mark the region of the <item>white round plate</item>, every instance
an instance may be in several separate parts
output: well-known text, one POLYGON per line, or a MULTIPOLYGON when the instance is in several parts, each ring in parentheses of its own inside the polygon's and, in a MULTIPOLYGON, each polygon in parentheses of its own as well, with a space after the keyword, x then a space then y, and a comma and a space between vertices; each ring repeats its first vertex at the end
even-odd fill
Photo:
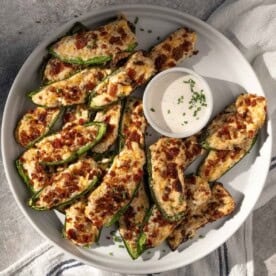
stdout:
POLYGON ((163 38, 181 26, 186 26, 196 31, 198 35, 197 49, 199 50, 199 54, 178 65, 190 68, 205 78, 214 94, 214 114, 221 110, 243 91, 264 95, 262 88, 253 70, 238 50, 221 34, 205 23, 193 17, 178 11, 149 5, 122 5, 97 10, 70 22, 58 29, 38 46, 29 57, 19 72, 10 91, 5 108, 2 127, 2 152, 5 171, 12 192, 21 209, 34 227, 45 237, 62 249, 76 258, 95 267, 107 270, 125 273, 152 273, 170 270, 189 264, 203 257, 214 250, 229 238, 241 225, 250 213, 258 198, 263 188, 269 167, 272 141, 271 136, 271 124, 270 119, 263 129, 253 150, 235 167, 220 180, 229 190, 236 200, 237 206, 233 215, 209 225, 200 231, 205 237, 201 239, 195 239, 183 244, 176 252, 171 252, 165 244, 156 249, 150 250, 151 254, 144 254, 136 261, 131 260, 125 249, 120 248, 110 240, 104 238, 111 229, 107 229, 102 235, 101 246, 95 246, 88 250, 79 248, 75 246, 61 236, 62 223, 54 211, 38 212, 33 210, 27 206, 26 202, 30 195, 17 173, 14 162, 23 150, 16 143, 14 139, 14 129, 19 118, 32 106, 29 100, 25 97, 25 93, 38 87, 40 81, 38 72, 46 52, 46 46, 61 36, 72 26, 75 21, 79 21, 90 27, 94 27, 121 13, 125 14, 132 23, 137 15, 138 19, 137 30, 139 48, 148 49, 157 42, 157 36, 163 38), (108 255, 113 251, 113 256, 108 255))

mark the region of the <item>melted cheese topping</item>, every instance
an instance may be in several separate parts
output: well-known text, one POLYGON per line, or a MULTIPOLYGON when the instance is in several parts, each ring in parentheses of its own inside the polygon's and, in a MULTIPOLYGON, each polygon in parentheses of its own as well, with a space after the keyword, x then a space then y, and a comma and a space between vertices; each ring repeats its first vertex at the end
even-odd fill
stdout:
POLYGON ((206 151, 207 150, 203 149, 200 143, 200 140, 201 132, 183 140, 185 149, 185 163, 184 167, 187 168, 195 159, 201 155, 203 155, 206 151))
POLYGON ((180 244, 192 238, 196 235, 196 231, 207 223, 211 222, 228 215, 234 211, 235 205, 234 199, 222 185, 216 182, 211 189, 211 196, 205 204, 203 204, 202 208, 197 210, 197 212, 188 212, 184 219, 174 230, 167 240, 170 247, 173 250, 177 249, 180 244))
POLYGON ((92 159, 87 158, 70 165, 69 167, 60 172, 55 173, 51 178, 49 185, 44 188, 39 194, 37 198, 33 201, 34 206, 38 208, 43 208, 50 209, 54 207, 65 203, 75 198, 80 195, 84 192, 88 190, 97 181, 100 171, 97 167, 97 163, 92 159))
POLYGON ((146 249, 149 248, 155 247, 161 244, 170 234, 177 225, 177 222, 170 222, 164 219, 164 218, 158 208, 154 205, 151 210, 151 214, 147 222, 143 227, 143 229, 142 229, 145 241, 144 245, 146 249))
POLYGON ((81 246, 88 246, 96 242, 100 234, 100 232, 98 228, 92 224, 92 222, 88 219, 86 217, 84 213, 86 205, 86 201, 82 200, 72 205, 66 209, 65 227, 64 231, 66 238, 73 242, 75 244, 81 246))
POLYGON ((93 152, 100 153, 102 153, 108 150, 115 142, 118 136, 119 123, 120 119, 121 111, 121 105, 120 103, 112 106, 106 110, 98 112, 97 113, 94 119, 94 121, 101 122, 103 122, 107 124, 107 129, 106 133, 100 143, 99 143, 93 148, 93 152))
POLYGON ((199 169, 199 175, 205 179, 210 182, 212 182, 218 179, 244 157, 250 148, 252 143, 252 138, 250 143, 247 149, 240 149, 238 148, 231 151, 224 151, 222 150, 218 151, 212 150, 210 151, 202 164, 199 169))
POLYGON ((60 113, 60 108, 52 108, 48 109, 40 107, 37 107, 36 109, 28 111, 22 118, 18 123, 16 131, 16 138, 19 143, 24 147, 28 147, 32 143, 39 139, 42 136, 46 135, 57 118, 60 113))
POLYGON ((126 104, 122 121, 121 132, 123 143, 123 144, 127 144, 132 142, 133 141, 137 142, 143 149, 145 142, 144 136, 147 125, 147 123, 143 111, 143 105, 141 99, 129 98, 126 104))
POLYGON ((89 69, 85 69, 67 79, 52 83, 44 87, 36 93, 32 95, 32 100, 35 104, 50 107, 66 106, 71 105, 84 103, 88 95, 97 85, 101 80, 111 73, 111 70, 107 69, 95 68, 91 68, 89 69))
POLYGON ((253 138, 264 123, 266 116, 266 101, 264 97, 247 94, 245 94, 238 97, 235 103, 236 112, 226 113, 224 112, 220 114, 215 118, 207 129, 207 137, 204 142, 212 149, 221 150, 232 150, 235 148, 245 148, 247 145, 247 140, 253 138))
POLYGON ((181 28, 175 32, 171 34, 162 42, 154 47, 150 52, 150 56, 154 62, 157 71, 162 71, 169 68, 173 67, 184 59, 191 56, 195 53, 196 33, 188 30, 185 28, 181 28))
POLYGON ((77 105, 70 107, 67 108, 63 117, 63 129, 69 127, 80 124, 81 125, 90 121, 90 113, 89 109, 86 105, 82 104, 78 105, 77 105))
POLYGON ((119 221, 119 230, 120 234, 126 243, 128 247, 132 253, 133 257, 137 257, 138 252, 137 251, 137 243, 140 233, 140 227, 144 220, 146 214, 149 207, 149 201, 144 187, 144 183, 141 184, 136 195, 132 201, 130 205, 126 211, 121 217, 119 221))
POLYGON ((94 96, 89 104, 93 108, 97 108, 102 107, 118 100, 129 95, 133 92, 135 88, 146 83, 155 73, 154 65, 152 61, 149 57, 146 57, 142 51, 138 51, 131 56, 124 67, 122 67, 117 71, 111 75, 98 85, 93 92, 94 96))
POLYGON ((74 74, 78 71, 82 69, 83 69, 83 67, 79 65, 72 64, 66 63, 56 58, 52 58, 47 62, 43 75, 43 82, 45 83, 49 83, 58 81, 63 80, 69 77, 74 74))
POLYGON ((70 158, 81 148, 88 147, 92 144, 96 142, 97 137, 99 133, 99 126, 93 124, 91 125, 76 125, 70 128, 66 128, 56 133, 45 138, 36 144, 36 146, 40 151, 40 160, 44 162, 56 162, 65 161, 70 158))
POLYGON ((150 146, 151 177, 151 181, 150 185, 158 205, 163 212, 172 220, 179 219, 179 216, 183 215, 186 208, 185 196, 185 184, 183 171, 185 163, 185 148, 182 140, 173 138, 161 138, 154 144, 150 146))
POLYGON ((22 154, 22 155, 19 159, 25 175, 28 177, 28 181, 34 192, 38 191, 45 186, 49 184, 49 175, 46 170, 45 167, 40 164, 40 152, 38 149, 34 148, 30 148, 22 154))
POLYGON ((98 227, 101 227, 111 222, 114 215, 128 204, 132 198, 133 195, 139 184, 142 180, 143 174, 143 167, 145 163, 145 156, 144 152, 137 143, 132 143, 130 148, 126 147, 115 157, 112 165, 103 179, 101 185, 88 197, 88 204, 85 211, 86 216, 98 227))
POLYGON ((52 50, 60 59, 65 60, 72 63, 88 62, 94 58, 103 57, 112 57, 121 52, 126 51, 137 43, 135 35, 130 28, 128 21, 124 19, 120 19, 109 24, 103 26, 93 31, 82 32, 69 36, 64 37, 52 46, 52 50))

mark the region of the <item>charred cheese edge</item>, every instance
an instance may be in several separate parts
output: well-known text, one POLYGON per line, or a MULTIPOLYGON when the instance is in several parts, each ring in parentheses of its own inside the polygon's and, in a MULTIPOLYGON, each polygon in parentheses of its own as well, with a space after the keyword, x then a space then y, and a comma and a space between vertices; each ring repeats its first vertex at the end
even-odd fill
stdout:
POLYGON ((177 221, 184 215, 186 208, 185 190, 186 188, 184 177, 185 155, 185 147, 183 142, 181 139, 171 138, 160 138, 157 142, 149 147, 148 154, 148 161, 149 183, 152 196, 157 206, 164 217, 170 221, 177 221))
POLYGON ((49 108, 49 109, 38 107, 36 109, 28 111, 20 120, 17 125, 15 132, 16 141, 22 146, 28 148, 32 146, 37 142, 43 138, 51 129, 59 117, 62 112, 61 108, 49 108))
POLYGON ((251 94, 243 94, 238 97, 235 102, 235 112, 223 112, 216 117, 207 128, 203 138, 202 146, 207 149, 224 150, 232 150, 235 148, 241 148, 245 149, 248 143, 248 140, 253 139, 256 135, 258 131, 264 124, 266 116, 266 100, 264 97, 251 94))
POLYGON ((118 136, 119 126, 122 106, 121 103, 119 103, 107 108, 106 110, 100 111, 97 112, 95 117, 94 120, 98 122, 102 122, 106 123, 107 129, 105 134, 102 139, 92 150, 94 152, 99 153, 103 153, 107 151, 116 141, 118 136))
POLYGON ((40 160, 43 164, 48 166, 64 164, 74 160, 79 156, 86 152, 94 146, 101 140, 105 133, 106 129, 106 124, 99 122, 92 122, 82 125, 76 125, 69 128, 62 129, 62 130, 44 138, 36 144, 36 148, 40 150, 40 160))
POLYGON ((143 112, 143 105, 141 100, 136 98, 128 98, 125 104, 124 109, 123 116, 121 121, 120 130, 120 135, 119 148, 122 149, 124 145, 133 142, 131 141, 136 141, 143 149, 145 145, 145 131, 147 126, 147 122, 143 112))
POLYGON ((136 37, 131 28, 130 24, 126 19, 122 18, 100 27, 92 31, 83 32, 61 38, 59 41, 50 46, 49 51, 52 55, 67 63, 80 64, 91 64, 89 65, 103 64, 110 61, 122 52, 132 52, 137 45, 136 37))
POLYGON ((96 242, 97 242, 100 236, 100 229, 93 225, 93 223, 84 215, 86 204, 86 200, 84 199, 73 204, 68 208, 66 208, 65 213, 65 222, 63 232, 64 237, 72 242, 77 245, 83 247, 89 247, 96 242))
POLYGON ((65 128, 74 126, 79 124, 81 125, 89 122, 90 120, 91 111, 89 109, 86 104, 81 104, 72 106, 66 108, 63 118, 63 129, 65 128))
POLYGON ((68 204, 73 201, 92 190, 95 186, 100 176, 101 170, 97 167, 97 163, 91 158, 84 158, 68 166, 69 167, 60 172, 53 174, 49 182, 50 183, 37 193, 33 195, 29 202, 29 206, 36 210, 47 210, 51 209, 55 207, 60 207, 68 204))
POLYGON ((196 234, 197 230, 207 224, 207 223, 215 221, 230 214, 234 211, 235 207, 235 202, 233 198, 227 190, 219 183, 215 183, 211 189, 211 197, 206 206, 206 207, 201 210, 201 212, 189 213, 181 223, 172 233, 168 238, 167 241, 169 245, 172 250, 176 250, 180 244, 188 240, 193 238, 196 234))
POLYGON ((129 254, 134 260, 139 257, 140 253, 138 249, 138 240, 140 233, 141 226, 144 220, 149 208, 149 200, 145 190, 144 183, 141 183, 137 192, 137 193, 128 208, 119 220, 119 232, 123 240, 129 254))
POLYGON ((94 67, 96 68, 88 68, 81 71, 66 79, 55 82, 45 86, 38 90, 28 93, 28 95, 35 104, 40 106, 49 107, 70 106, 72 105, 85 103, 88 96, 93 90, 105 77, 111 73, 111 69, 105 69, 94 67))
POLYGON ((144 151, 140 148, 138 144, 133 142, 130 147, 125 147, 114 159, 110 168, 104 177, 102 183, 96 190, 92 192, 88 199, 88 203, 84 214, 98 227, 109 226, 116 222, 128 207, 136 192, 143 177, 143 167, 145 163, 145 156, 144 151))
POLYGON ((198 172, 199 176, 204 177, 208 182, 213 182, 220 178, 247 155, 250 151, 256 142, 257 136, 252 139, 250 139, 248 144, 246 148, 237 148, 233 150, 229 151, 225 150, 211 150, 203 161, 199 168, 198 172))
POLYGON ((46 169, 43 165, 40 164, 40 151, 36 148, 31 148, 27 150, 16 160, 16 167, 19 174, 20 175, 27 186, 32 193, 38 192, 40 190, 49 183, 49 175, 46 169))
POLYGON ((90 102, 90 107, 93 109, 101 109, 109 105, 113 104, 119 100, 130 95, 137 87, 144 84, 154 75, 155 71, 154 65, 151 59, 145 55, 142 51, 138 51, 132 55, 124 66, 120 68, 104 80, 96 87, 91 95, 90 102))
POLYGON ((162 71, 169 68, 174 67, 178 63, 187 58, 195 54, 196 53, 195 49, 195 45, 197 37, 195 32, 191 31, 184 27, 182 27, 168 36, 165 40, 155 46, 150 52, 150 56, 154 62, 157 71, 162 71))

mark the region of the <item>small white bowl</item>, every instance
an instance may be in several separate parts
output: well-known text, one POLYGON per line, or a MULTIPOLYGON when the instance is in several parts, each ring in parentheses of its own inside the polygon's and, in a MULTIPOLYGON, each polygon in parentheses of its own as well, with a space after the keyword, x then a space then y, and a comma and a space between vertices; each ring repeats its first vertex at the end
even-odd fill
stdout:
POLYGON ((204 78, 199 75, 193 71, 189 69, 181 67, 176 67, 171 69, 166 70, 156 75, 148 84, 145 90, 143 97, 143 103, 144 113, 149 123, 156 131, 165 136, 176 138, 183 138, 188 137, 200 131, 206 125, 209 120, 212 113, 213 107, 213 99, 211 91, 209 86, 204 78), (206 99, 207 106, 203 108, 205 108, 204 115, 199 118, 197 123, 193 125, 189 125, 186 130, 179 132, 173 131, 165 119, 161 107, 162 103, 166 89, 173 81, 186 75, 192 75, 196 79, 200 81, 203 90, 205 95, 206 99))

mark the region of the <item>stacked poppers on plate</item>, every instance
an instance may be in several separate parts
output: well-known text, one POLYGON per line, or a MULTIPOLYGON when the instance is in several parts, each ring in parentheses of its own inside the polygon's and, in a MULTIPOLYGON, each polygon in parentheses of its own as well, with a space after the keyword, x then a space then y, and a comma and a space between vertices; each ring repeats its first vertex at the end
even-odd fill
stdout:
POLYGON ((51 57, 44 68, 42 88, 27 94, 35 105, 39 105, 35 109, 27 112, 19 122, 15 134, 16 140, 26 149, 16 161, 17 170, 33 195, 27 204, 35 210, 45 210, 56 209, 65 213, 64 236, 75 244, 87 247, 98 241, 102 228, 117 223, 120 234, 131 257, 135 259, 147 249, 157 246, 166 240, 173 251, 183 242, 195 236, 197 230, 206 224, 232 213, 235 207, 234 199, 222 184, 218 183, 218 179, 244 157, 251 149, 266 118, 266 98, 249 94, 240 95, 234 102, 212 120, 210 124, 200 133, 184 139, 162 137, 151 145, 146 145, 145 136, 147 125, 141 100, 129 96, 139 87, 146 84, 151 77, 161 71, 174 66, 181 61, 195 53, 196 33, 185 28, 178 29, 149 51, 134 51, 137 43, 133 24, 122 18, 93 30, 89 30, 80 24, 73 26, 72 31, 49 47, 51 57), (184 170, 200 155, 206 155, 197 171, 191 175, 184 175, 184 170), (62 127, 54 132, 50 131, 63 113, 62 127))

